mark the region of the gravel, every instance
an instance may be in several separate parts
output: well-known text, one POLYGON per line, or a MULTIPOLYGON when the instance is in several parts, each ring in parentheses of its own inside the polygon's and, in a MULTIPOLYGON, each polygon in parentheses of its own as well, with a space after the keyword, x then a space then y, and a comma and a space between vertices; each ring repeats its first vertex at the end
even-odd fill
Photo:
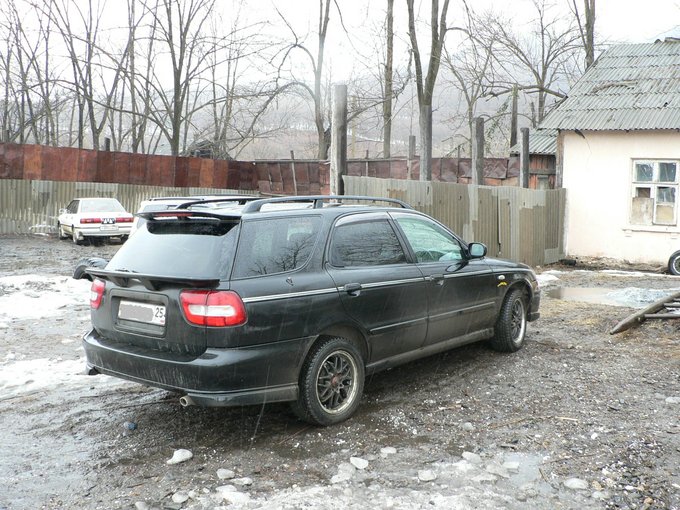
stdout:
MULTIPOLYGON (((1 509, 70 508, 101 509, 328 508, 486 508, 531 509, 563 508, 680 509, 680 338, 676 321, 647 322, 616 336, 607 334, 611 327, 634 310, 630 307, 544 297, 539 321, 529 324, 526 346, 517 353, 502 356, 482 344, 474 344, 374 375, 367 381, 360 411, 350 420, 332 428, 315 428, 296 420, 285 404, 234 408, 182 408, 174 394, 103 376, 85 376, 80 337, 88 326, 87 283, 82 289, 66 282, 79 258, 94 256, 110 257, 120 246, 77 246, 45 236, 0 237, 0 299, 29 299, 39 311, 43 300, 68 303, 45 317, 33 313, 15 317, 0 307, 0 449, 1 509), (172 465, 166 462, 182 449, 192 456, 172 465), (21 285, 9 279, 24 275, 21 285), (84 302, 70 298, 83 292, 84 302)), ((637 289, 663 291, 680 288, 679 278, 646 271, 628 272, 609 264, 591 271, 583 262, 581 268, 561 267, 538 268, 544 287, 637 289)))

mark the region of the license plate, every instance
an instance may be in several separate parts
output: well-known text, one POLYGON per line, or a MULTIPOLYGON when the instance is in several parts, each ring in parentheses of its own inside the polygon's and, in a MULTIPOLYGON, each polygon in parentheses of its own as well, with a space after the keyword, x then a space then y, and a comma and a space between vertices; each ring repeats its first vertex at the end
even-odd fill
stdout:
POLYGON ((118 318, 138 322, 160 325, 165 325, 166 311, 166 307, 162 305, 151 304, 124 300, 121 300, 119 305, 118 314, 118 318))

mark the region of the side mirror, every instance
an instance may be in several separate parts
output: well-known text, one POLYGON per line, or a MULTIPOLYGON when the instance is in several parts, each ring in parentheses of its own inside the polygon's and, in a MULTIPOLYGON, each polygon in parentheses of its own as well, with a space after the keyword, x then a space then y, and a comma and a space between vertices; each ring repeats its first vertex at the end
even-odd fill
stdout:
POLYGON ((61 214, 65 214, 67 211, 66 209, 62 208, 60 210, 59 208, 59 212, 60 216, 61 214))
POLYGON ((482 258, 486 256, 487 252, 487 247, 483 244, 474 242, 468 246, 470 258, 482 258))

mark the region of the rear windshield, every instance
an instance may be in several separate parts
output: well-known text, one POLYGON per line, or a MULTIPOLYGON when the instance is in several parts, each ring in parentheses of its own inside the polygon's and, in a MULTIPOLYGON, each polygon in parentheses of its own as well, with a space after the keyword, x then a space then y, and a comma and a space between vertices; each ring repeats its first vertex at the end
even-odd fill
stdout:
POLYGON ((115 199, 97 198, 99 199, 85 199, 81 201, 81 212, 85 213, 98 212, 125 212, 124 207, 115 199))
POLYGON ((201 219, 192 221, 151 221, 129 238, 107 265, 108 270, 123 270, 159 276, 226 279, 231 269, 238 233, 239 220, 218 221, 201 219))

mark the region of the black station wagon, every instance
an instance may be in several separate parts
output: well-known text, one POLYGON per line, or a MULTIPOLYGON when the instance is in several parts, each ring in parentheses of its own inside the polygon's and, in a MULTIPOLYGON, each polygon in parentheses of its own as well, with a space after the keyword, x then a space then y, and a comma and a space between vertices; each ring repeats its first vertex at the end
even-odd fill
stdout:
POLYGON ((484 244, 467 244, 440 223, 397 200, 372 197, 314 196, 244 200, 237 207, 227 199, 186 203, 173 210, 141 214, 147 221, 103 268, 87 268, 93 280, 91 294, 92 330, 83 337, 89 373, 103 373, 180 393, 182 405, 227 406, 289 401, 299 418, 320 425, 332 425, 350 417, 358 407, 366 375, 471 342, 486 340, 498 351, 513 352, 523 347, 527 322, 539 318, 540 291, 533 271, 525 265, 487 258, 484 244))

